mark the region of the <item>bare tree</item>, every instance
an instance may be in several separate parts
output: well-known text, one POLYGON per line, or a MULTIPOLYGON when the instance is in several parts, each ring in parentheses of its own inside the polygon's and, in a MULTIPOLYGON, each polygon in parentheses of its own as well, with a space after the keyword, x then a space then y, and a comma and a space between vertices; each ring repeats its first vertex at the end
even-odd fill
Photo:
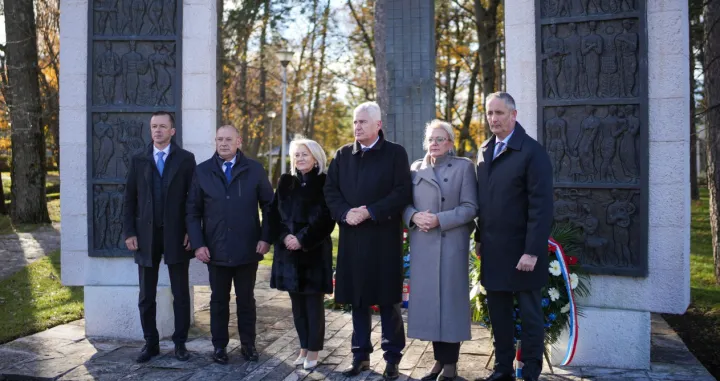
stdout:
POLYGON ((33 2, 25 0, 4 0, 5 19, 8 89, 11 96, 10 114, 12 125, 12 154, 11 191, 14 196, 11 209, 11 216, 13 223, 44 223, 49 222, 45 191, 45 144, 42 126, 42 111, 37 66, 38 60, 36 27, 33 2))

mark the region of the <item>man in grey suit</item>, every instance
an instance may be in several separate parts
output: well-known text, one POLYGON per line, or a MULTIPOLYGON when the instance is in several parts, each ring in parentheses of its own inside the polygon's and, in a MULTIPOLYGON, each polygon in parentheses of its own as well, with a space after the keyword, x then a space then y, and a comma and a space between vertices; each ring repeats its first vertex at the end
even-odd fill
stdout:
POLYGON ((544 346, 544 319, 541 304, 541 290, 548 282, 548 268, 547 241, 550 234, 553 218, 553 174, 550 159, 543 146, 527 134, 523 128, 516 120, 517 113, 514 100, 508 93, 498 92, 490 95, 486 102, 486 115, 493 136, 482 144, 482 152, 478 159, 478 217, 475 237, 477 254, 482 260, 481 282, 487 291, 487 299, 491 324, 493 329, 496 358, 494 372, 486 381, 513 381, 514 336, 513 299, 517 298, 522 318, 521 330, 523 373, 524 380, 537 380, 541 372, 544 346))

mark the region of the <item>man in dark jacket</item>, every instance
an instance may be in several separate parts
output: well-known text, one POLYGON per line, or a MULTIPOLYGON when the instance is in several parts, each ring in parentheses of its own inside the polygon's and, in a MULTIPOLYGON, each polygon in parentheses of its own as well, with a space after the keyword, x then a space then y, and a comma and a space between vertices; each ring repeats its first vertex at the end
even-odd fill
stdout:
POLYGON ((343 374, 347 377, 356 375, 369 367, 369 356, 372 351, 370 336, 371 320, 370 307, 377 304, 380 308, 382 327, 382 347, 387 364, 384 374, 385 378, 394 379, 398 377, 398 366, 405 343, 404 329, 399 304, 402 299, 403 262, 402 237, 403 232, 402 213, 405 207, 412 202, 412 187, 407 154, 402 146, 385 140, 381 128, 380 109, 376 103, 368 102, 356 107, 354 114, 354 130, 356 141, 340 148, 330 166, 324 189, 327 203, 333 217, 338 222, 340 229, 336 276, 335 300, 339 303, 352 305, 353 325, 352 347, 353 363, 343 374))
POLYGON ((211 294, 211 332, 214 349, 213 358, 216 362, 224 364, 229 360, 225 348, 229 341, 229 302, 231 286, 234 281, 236 297, 238 328, 241 344, 241 353, 247 361, 258 361, 258 355, 255 345, 256 309, 254 295, 254 288, 258 263, 269 250, 270 234, 269 213, 274 191, 261 164, 244 156, 240 149, 242 141, 236 128, 232 126, 221 126, 216 133, 216 153, 211 158, 197 166, 187 201, 187 226, 191 244, 197 258, 208 265, 211 294), (262 227, 258 213, 258 204, 262 210, 262 227))
POLYGON ((487 121, 494 136, 483 143, 481 154, 478 159, 478 228, 475 236, 477 253, 481 258, 482 264, 481 281, 487 292, 487 301, 494 338, 496 360, 493 374, 486 381, 514 380, 513 368, 514 350, 513 339, 514 335, 513 296, 518 299, 522 321, 521 331, 523 372, 524 380, 537 380, 541 372, 544 347, 544 320, 541 302, 541 290, 548 282, 548 267, 547 244, 553 219, 553 174, 550 159, 544 148, 536 140, 529 136, 516 120, 515 102, 508 93, 492 93, 487 100, 486 109, 487 121))
POLYGON ((175 133, 174 120, 171 114, 162 111, 152 114, 150 126, 153 143, 149 145, 146 152, 132 157, 127 175, 124 199, 124 218, 123 227, 126 246, 132 251, 139 270, 139 306, 141 322, 146 343, 136 361, 142 363, 159 354, 159 336, 156 326, 156 293, 160 260, 163 256, 168 269, 172 293, 175 330, 172 338, 175 345, 175 356, 182 361, 188 360, 189 356, 185 345, 190 324, 190 302, 188 268, 192 254, 189 250, 188 238, 184 221, 186 200, 196 162, 193 154, 175 145, 171 140, 175 133))

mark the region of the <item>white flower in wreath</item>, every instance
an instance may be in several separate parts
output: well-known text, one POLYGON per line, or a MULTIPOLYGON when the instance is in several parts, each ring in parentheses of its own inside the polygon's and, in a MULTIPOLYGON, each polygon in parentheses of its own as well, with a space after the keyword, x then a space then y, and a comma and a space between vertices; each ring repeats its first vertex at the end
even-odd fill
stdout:
POLYGON ((570 275, 570 281, 571 289, 575 289, 578 285, 579 279, 577 275, 578 274, 572 273, 570 275))
POLYGON ((559 299, 560 298, 560 294, 558 290, 554 288, 550 288, 548 291, 548 294, 551 300, 551 301, 555 301, 559 299))
POLYGON ((564 314, 569 312, 570 308, 570 304, 569 303, 565 305, 561 308, 560 312, 564 314))
POLYGON ((486 289, 478 282, 471 290, 470 295, 470 299, 471 299, 475 297, 480 294, 486 295, 486 289))
POLYGON ((561 274, 561 270, 559 262, 557 260, 553 260, 550 264, 549 267, 549 271, 552 275, 556 276, 560 276, 561 274))

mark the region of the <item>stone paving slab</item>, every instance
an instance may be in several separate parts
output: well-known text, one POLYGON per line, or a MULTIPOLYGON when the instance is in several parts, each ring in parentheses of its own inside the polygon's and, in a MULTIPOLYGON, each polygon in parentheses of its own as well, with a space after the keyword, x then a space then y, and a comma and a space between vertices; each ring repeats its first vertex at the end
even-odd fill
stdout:
MULTIPOLYGON (((195 309, 194 322, 187 345, 192 357, 188 362, 177 361, 173 355, 173 343, 169 340, 161 340, 161 355, 144 364, 136 364, 133 360, 142 346, 142 341, 124 341, 85 337, 83 320, 62 325, 0 346, 0 381, 19 380, 105 381, 126 380, 224 381, 231 380, 264 381, 347 381, 340 372, 353 361, 350 346, 352 327, 351 314, 327 310, 324 350, 320 352, 320 363, 313 371, 307 371, 292 365, 298 350, 298 338, 293 326, 290 301, 286 293, 268 288, 269 268, 261 267, 258 272, 256 295, 258 309, 257 342, 260 358, 256 363, 245 362, 240 355, 235 312, 231 315, 230 326, 231 339, 227 348, 230 360, 228 365, 214 364, 211 359, 212 346, 209 330, 209 287, 196 287, 194 297, 195 309)), ((550 381, 601 380, 715 380, 688 350, 680 339, 661 317, 654 315, 652 323, 652 364, 649 370, 630 370, 589 367, 553 367, 554 374, 546 367, 541 379, 550 381)), ((491 352, 490 333, 480 326, 472 326, 472 340, 463 343, 458 364, 459 380, 470 380, 491 374, 485 367, 491 352)), ((407 339, 400 367, 401 376, 398 381, 418 380, 426 374, 434 363, 432 345, 424 341, 407 339)), ((385 364, 380 346, 381 334, 379 316, 375 315, 372 320, 371 340, 374 350, 370 357, 370 369, 355 377, 353 381, 381 381, 385 364)))

